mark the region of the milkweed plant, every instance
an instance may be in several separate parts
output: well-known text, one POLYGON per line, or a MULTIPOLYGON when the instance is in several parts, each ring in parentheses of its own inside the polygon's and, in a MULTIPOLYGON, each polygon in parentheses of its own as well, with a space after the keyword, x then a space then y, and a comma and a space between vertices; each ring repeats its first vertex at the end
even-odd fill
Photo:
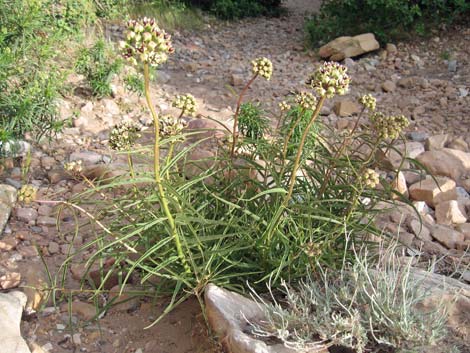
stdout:
MULTIPOLYGON (((71 202, 95 204, 93 222, 99 225, 92 243, 84 245, 84 249, 93 249, 93 256, 86 262, 89 269, 96 263, 108 263, 97 291, 102 290, 113 273, 118 273, 121 286, 136 280, 151 293, 172 293, 172 300, 165 313, 193 294, 200 300, 205 287, 210 282, 243 292, 246 281, 261 284, 269 278, 274 286, 281 285, 281 277, 295 280, 317 270, 319 264, 334 268, 349 254, 344 233, 351 234, 352 241, 361 242, 371 234, 382 234, 372 223, 377 202, 391 200, 390 195, 395 192, 386 179, 376 152, 392 148, 409 122, 404 116, 388 116, 377 111, 375 98, 366 94, 358 100, 363 107, 352 128, 340 131, 321 119, 320 111, 327 100, 350 93, 352 81, 345 66, 334 62, 326 62, 312 68, 312 74, 305 79, 305 86, 273 105, 279 108, 268 117, 263 105, 246 98, 249 89, 255 80, 262 80, 262 85, 267 85, 276 72, 272 62, 266 57, 255 58, 251 63, 251 76, 237 97, 231 127, 219 121, 217 117, 197 114, 197 99, 190 93, 178 94, 170 104, 181 112, 178 116, 164 115, 155 108, 151 92, 150 68, 164 64, 174 52, 170 35, 160 28, 154 19, 129 20, 124 40, 119 44, 123 57, 143 73, 146 108, 153 121, 153 127, 147 130, 132 122, 121 122, 110 132, 109 145, 117 153, 128 153, 129 171, 102 182, 94 180, 92 190, 76 196, 71 202), (191 119, 209 120, 221 127, 208 134, 189 129, 191 119), (150 147, 137 142, 149 140, 153 141, 150 147), (97 191, 102 197, 92 198, 97 191), (145 167, 153 164, 152 171, 145 167)), ((81 166, 75 165, 74 171, 84 176, 81 166)))

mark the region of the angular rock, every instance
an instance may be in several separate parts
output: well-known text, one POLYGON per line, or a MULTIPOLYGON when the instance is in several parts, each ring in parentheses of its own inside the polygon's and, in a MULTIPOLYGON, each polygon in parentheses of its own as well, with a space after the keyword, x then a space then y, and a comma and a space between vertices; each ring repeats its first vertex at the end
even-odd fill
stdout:
POLYGON ((333 110, 334 110, 335 114, 341 117, 345 117, 360 113, 361 112, 361 108, 359 104, 348 99, 344 99, 335 103, 333 110))
POLYGON ((10 216, 12 208, 16 201, 17 197, 17 189, 12 186, 4 184, 0 184, 0 236, 1 236, 10 216))
POLYGON ((442 134, 438 135, 435 135, 427 138, 426 142, 425 143, 425 147, 427 151, 433 150, 440 149, 444 148, 449 138, 449 134, 442 134))
POLYGON ((385 49, 386 50, 388 54, 395 54, 399 51, 398 50, 395 44, 389 43, 387 43, 385 49))
POLYGON ((400 230, 398 237, 399 242, 406 246, 411 247, 414 239, 415 239, 415 236, 413 234, 400 230))
MULTIPOLYGON (((453 278, 433 273, 428 272, 414 268, 411 274, 414 283, 418 284, 423 290, 427 292, 422 301, 418 304, 417 309, 426 312, 434 312, 443 306, 445 307, 445 316, 447 325, 450 330, 449 338, 455 335, 468 338, 470 334, 470 327, 468 324, 470 321, 470 286, 453 278)), ((451 352, 451 346, 441 352, 451 352)), ((434 349, 425 351, 428 352, 434 351, 434 349)), ((453 343, 451 338, 449 342, 453 343)))
POLYGON ((39 216, 37 219, 37 225, 42 226, 55 226, 57 225, 57 221, 56 218, 52 217, 44 216, 39 216))
POLYGON ((465 239, 470 240, 470 223, 464 223, 456 226, 456 230, 460 232, 464 235, 465 239))
MULTIPOLYGON (((404 196, 404 197, 408 197, 408 195, 409 195, 405 177, 403 173, 403 172, 400 171, 392 182, 392 189, 398 192, 404 196)), ((394 198, 398 198, 398 195, 393 195, 394 198)))
POLYGON ((21 336, 20 325, 23 309, 27 301, 25 294, 18 291, 7 293, 0 293, 0 349, 1 353, 30 353, 28 346, 21 336))
POLYGON ((446 176, 454 180, 460 186, 460 180, 470 175, 470 154, 462 151, 446 148, 442 148, 444 149, 427 151, 418 156, 417 160, 425 166, 429 170, 431 174, 441 176, 446 176))
POLYGON ((421 131, 411 131, 413 132, 409 132, 405 135, 411 140, 417 142, 425 142, 429 136, 427 132, 421 131))
POLYGON ((435 215, 437 223, 440 224, 448 225, 464 223, 467 221, 466 212, 459 207, 457 200, 450 200, 448 201, 444 201, 437 204, 435 208, 435 215))
POLYGON ((396 87, 395 83, 392 81, 388 80, 383 83, 382 83, 381 87, 384 92, 391 92, 395 91, 396 87))
POLYGON ((434 241, 424 241, 420 247, 419 247, 424 253, 432 255, 438 255, 440 256, 445 255, 449 253, 449 250, 438 242, 434 241))
POLYGON ((455 248, 456 242, 463 242, 464 238, 463 234, 456 231, 451 228, 441 225, 435 225, 431 230, 431 234, 433 238, 446 247, 446 248, 451 249, 455 248))
POLYGON ((340 61, 346 58, 354 57, 379 49, 380 45, 372 32, 351 37, 343 36, 336 39, 326 44, 319 49, 319 56, 326 59, 328 58, 333 61, 340 61))
POLYGON ((408 225, 412 233, 419 239, 425 241, 432 241, 433 239, 430 234, 429 230, 423 223, 416 219, 411 219, 408 223, 408 225))
POLYGON ((454 181, 448 178, 444 177, 436 177, 435 179, 429 176, 425 179, 414 184, 409 187, 409 192, 411 200, 420 201, 424 201, 429 206, 433 207, 440 202, 445 201, 452 200, 456 200, 457 196, 456 185, 454 181))
MULTIPOLYGON (((97 314, 96 308, 95 306, 88 303, 83 302, 79 301, 75 301, 73 302, 72 303, 72 314, 76 314, 84 320, 87 321, 92 320, 97 314)), ((67 304, 67 308, 68 310, 68 306, 67 304)))
POLYGON ((114 306, 110 309, 113 311, 122 312, 128 312, 136 310, 139 306, 139 297, 137 293, 138 291, 137 289, 129 286, 126 286, 121 294, 121 286, 117 285, 110 289, 108 301, 114 306))
POLYGON ((447 147, 453 149, 460 150, 464 152, 469 152, 469 145, 461 138, 457 138, 455 139, 449 143, 447 147))
POLYGON ((38 213, 36 209, 27 207, 23 207, 25 208, 17 208, 16 211, 16 216, 19 221, 25 222, 27 223, 36 221, 37 217, 38 217, 38 213))
POLYGON ((103 155, 100 154, 92 151, 85 151, 81 152, 74 152, 70 155, 69 160, 71 161, 75 161, 82 160, 84 165, 91 164, 97 164, 103 161, 103 155))
MULTIPOLYGON (((265 317, 263 310, 257 303, 240 295, 218 287, 210 283, 206 288, 205 295, 206 313, 208 321, 214 332, 222 343, 226 352, 234 353, 294 353, 296 350, 284 347, 282 344, 265 342, 245 333, 249 327, 248 322, 258 322, 265 317)), ((327 353, 328 349, 319 345, 317 353, 327 353)))
POLYGON ((0 277, 0 288, 3 289, 9 289, 18 287, 21 281, 21 274, 18 272, 10 272, 0 277))
POLYGON ((120 109, 116 102, 112 99, 102 99, 102 103, 106 112, 107 112, 113 115, 117 115, 120 114, 120 109))
POLYGON ((241 74, 232 74, 230 80, 231 85, 236 87, 244 85, 246 82, 245 76, 241 74))

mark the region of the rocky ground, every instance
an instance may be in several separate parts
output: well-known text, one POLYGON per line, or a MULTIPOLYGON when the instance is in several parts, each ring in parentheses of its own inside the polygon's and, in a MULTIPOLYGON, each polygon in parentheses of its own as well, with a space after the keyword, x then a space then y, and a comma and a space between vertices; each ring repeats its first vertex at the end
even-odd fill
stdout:
MULTIPOLYGON (((33 145, 28 180, 24 178, 20 157, 5 160, 1 178, 4 185, 0 190, 0 223, 7 224, 0 239, 0 292, 22 287, 28 296, 27 311, 31 313, 21 323, 23 337, 37 344, 35 352, 84 352, 175 353, 220 351, 207 335, 198 305, 194 300, 186 302, 157 325, 147 330, 141 329, 152 322, 166 304, 134 299, 111 309, 103 318, 88 325, 83 324, 95 316, 94 306, 82 295, 74 296, 70 312, 67 301, 58 302, 56 308, 50 301, 42 312, 33 313, 44 293, 37 289, 45 287, 48 280, 38 250, 42 253, 49 270, 54 274, 72 249, 77 249, 93 235, 82 233, 72 236, 74 220, 70 211, 59 214, 53 204, 47 203, 29 205, 15 204, 16 192, 26 181, 38 187, 40 200, 66 200, 87 186, 71 178, 63 171, 63 163, 81 159, 90 170, 123 163, 120 156, 114 155, 107 145, 109 128, 124 119, 131 119, 147 123, 149 119, 142 97, 127 92, 118 78, 114 82, 115 97, 97 101, 82 95, 83 77, 71 75, 68 81, 77 89, 60 102, 62 119, 72 118, 74 124, 49 144, 33 145), (56 228, 57 219, 61 221, 61 231, 56 228)), ((382 110, 408 116, 412 123, 408 132, 410 156, 417 157, 440 177, 440 189, 428 182, 418 184, 415 175, 403 174, 398 189, 413 199, 425 220, 422 228, 412 211, 396 211, 382 218, 383 226, 394 232, 401 226, 401 240, 407 245, 439 257, 447 254, 442 271, 453 272, 462 282, 469 281, 470 273, 464 268, 470 262, 466 253, 470 240, 470 57, 470 28, 452 28, 431 34, 429 38, 406 43, 397 43, 359 58, 345 60, 353 80, 350 94, 330 103, 322 112, 323 122, 342 128, 347 127, 355 112, 354 101, 364 93, 374 93, 382 110)), ((307 10, 315 10, 310 0, 291 0, 286 3, 290 13, 285 17, 270 19, 251 19, 238 22, 213 24, 196 33, 178 32, 173 34, 176 53, 159 72, 153 93, 158 106, 163 112, 171 112, 170 103, 175 94, 192 93, 198 100, 200 114, 230 123, 236 98, 232 92, 238 91, 250 76, 250 61, 259 56, 269 57, 275 66, 272 81, 256 81, 247 98, 261 101, 267 111, 277 112, 277 104, 293 91, 301 90, 306 77, 321 63, 315 52, 304 49, 302 25, 307 10)), ((82 268, 71 266, 67 288, 78 288, 82 268)), ((118 38, 121 30, 113 25, 107 30, 111 38, 118 38)), ((77 259, 85 260, 91 253, 84 251, 77 259)))

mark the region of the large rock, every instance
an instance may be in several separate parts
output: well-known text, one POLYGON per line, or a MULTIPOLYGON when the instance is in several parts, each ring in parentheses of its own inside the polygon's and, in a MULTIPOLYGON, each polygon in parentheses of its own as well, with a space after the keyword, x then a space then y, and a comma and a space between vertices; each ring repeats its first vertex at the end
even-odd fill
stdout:
POLYGON ((448 227, 440 225, 436 225, 432 228, 431 233, 432 237, 447 248, 452 249, 456 247, 456 243, 463 242, 464 240, 464 236, 463 234, 452 229, 448 227))
POLYGON ((31 353, 25 341, 21 336, 20 325, 23 309, 27 300, 26 295, 17 291, 7 293, 0 293, 0 349, 1 353, 31 353))
POLYGON ((438 224, 448 225, 466 223, 467 219, 465 210, 460 207, 457 200, 451 200, 447 201, 444 201, 437 204, 435 210, 436 220, 438 224))
MULTIPOLYGON (((259 322, 266 317, 260 305, 253 301, 242 296, 211 284, 206 287, 205 296, 206 314, 210 325, 215 333, 224 345, 225 351, 233 353, 293 353, 298 351, 283 346, 282 344, 265 342, 247 334, 250 328, 249 322, 259 322)), ((320 353, 327 353, 329 349, 320 346, 315 352, 320 353)))
POLYGON ((427 151, 433 150, 440 149, 444 148, 449 138, 449 134, 439 134, 441 135, 436 135, 428 137, 425 143, 425 147, 427 151))
MULTIPOLYGON (((446 309, 445 313, 447 326, 450 330, 449 337, 457 338, 458 337, 468 343, 468 338, 470 334, 470 286, 452 278, 432 273, 418 269, 412 269, 411 276, 414 282, 422 288, 427 291, 425 298, 418 304, 418 309, 427 312, 439 310, 443 305, 446 309)), ((454 344, 455 340, 450 339, 449 343, 454 344)), ((443 352, 451 352, 450 347, 443 352)), ((435 350, 427 350, 430 352, 435 350)))
POLYGON ((339 37, 323 46, 319 50, 319 54, 322 58, 334 61, 340 61, 346 58, 354 57, 376 50, 380 48, 380 44, 375 38, 374 34, 370 33, 366 33, 352 37, 347 36, 339 37))
POLYGON ((429 170, 431 174, 441 176, 446 176, 454 180, 459 185, 461 185, 461 181, 466 178, 470 177, 470 154, 459 150, 444 148, 443 149, 427 151, 418 156, 417 160, 425 166, 429 170))
POLYGON ((355 102, 348 99, 343 99, 335 103, 333 110, 334 110, 335 114, 341 117, 345 117, 360 113, 361 109, 360 105, 355 102))
POLYGON ((440 202, 457 199, 456 183, 452 180, 448 178, 444 177, 436 177, 435 179, 429 176, 427 178, 414 184, 410 186, 409 190, 410 198, 416 201, 424 201, 429 206, 434 207, 440 202))

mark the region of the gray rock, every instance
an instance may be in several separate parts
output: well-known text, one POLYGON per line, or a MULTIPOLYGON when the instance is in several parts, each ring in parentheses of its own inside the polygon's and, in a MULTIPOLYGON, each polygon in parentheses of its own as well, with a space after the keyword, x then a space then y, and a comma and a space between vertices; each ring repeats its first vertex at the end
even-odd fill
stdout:
POLYGON ((418 142, 424 142, 428 139, 429 135, 427 132, 421 131, 411 131, 413 132, 409 132, 406 134, 407 138, 413 141, 418 142))
POLYGON ((74 152, 70 155, 69 160, 72 161, 82 160, 84 164, 97 164, 103 161, 103 155, 100 154, 95 152, 89 151, 84 151, 82 152, 74 152))
POLYGON ((13 178, 5 178, 6 185, 7 184, 12 186, 16 189, 20 189, 22 187, 22 183, 20 181, 12 179, 13 178))
POLYGON ((0 155, 6 157, 10 157, 15 158, 24 156, 31 151, 31 147, 30 143, 27 142, 22 140, 11 140, 4 143, 0 143, 0 155))
POLYGON ((38 213, 36 209, 28 207, 24 207, 22 208, 17 208, 16 211, 16 216, 19 221, 25 222, 27 223, 36 221, 37 217, 38 217, 38 213))
POLYGON ((3 232, 10 216, 12 207, 16 201, 17 197, 17 190, 13 187, 9 185, 0 184, 0 237, 3 232))
POLYGON ((31 353, 25 341, 21 336, 20 327, 21 318, 23 310, 26 304, 27 298, 25 294, 18 291, 7 293, 0 293, 0 331, 1 353, 31 353))
POLYGON ((456 72, 457 70, 457 61, 455 60, 449 60, 448 63, 448 71, 451 72, 456 72))
POLYGON ((432 237, 440 243, 449 249, 455 248, 456 243, 464 241, 464 235, 448 227, 440 225, 436 225, 432 228, 431 233, 432 237))

